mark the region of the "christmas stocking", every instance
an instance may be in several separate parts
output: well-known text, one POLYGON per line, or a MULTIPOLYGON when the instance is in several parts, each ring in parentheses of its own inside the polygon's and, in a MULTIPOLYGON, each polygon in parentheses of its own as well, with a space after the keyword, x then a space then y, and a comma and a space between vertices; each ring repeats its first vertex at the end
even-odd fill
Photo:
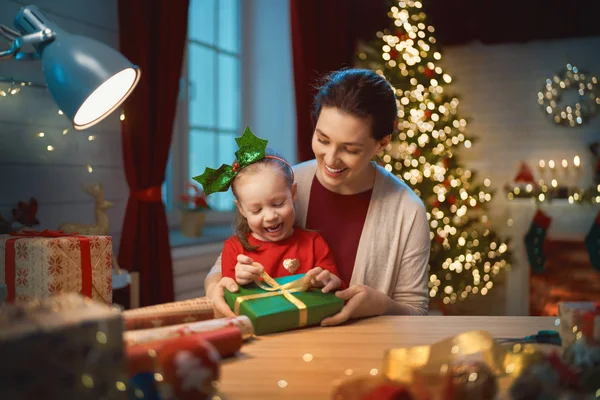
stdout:
POLYGON ((585 241, 586 246, 590 259, 593 268, 600 272, 600 211, 596 217, 593 225, 591 229, 587 235, 585 241))
POLYGON ((535 215, 531 225, 525 237, 525 245, 529 263, 534 273, 542 273, 546 259, 543 253, 543 247, 547 232, 551 222, 551 218, 542 211, 538 209, 535 215))

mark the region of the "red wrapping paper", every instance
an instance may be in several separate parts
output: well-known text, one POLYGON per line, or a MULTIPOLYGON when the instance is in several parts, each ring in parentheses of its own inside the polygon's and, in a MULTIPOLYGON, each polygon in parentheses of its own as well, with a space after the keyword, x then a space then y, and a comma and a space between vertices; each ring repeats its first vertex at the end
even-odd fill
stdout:
POLYGON ((197 333, 181 337, 173 337, 166 339, 145 343, 127 347, 125 351, 129 376, 131 377, 138 373, 149 372, 153 372, 156 366, 156 358, 149 355, 150 350, 154 351, 158 356, 161 352, 166 345, 177 346, 177 342, 182 342, 182 338, 193 338, 207 341, 213 345, 222 358, 231 356, 241 349, 242 341, 242 334, 239 328, 235 327, 226 327, 215 331, 197 333))

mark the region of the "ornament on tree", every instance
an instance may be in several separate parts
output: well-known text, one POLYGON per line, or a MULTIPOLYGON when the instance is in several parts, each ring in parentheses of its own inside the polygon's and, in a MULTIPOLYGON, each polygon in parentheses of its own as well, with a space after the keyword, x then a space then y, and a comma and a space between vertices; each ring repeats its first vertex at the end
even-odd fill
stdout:
POLYGON ((586 248, 593 268, 600 272, 600 211, 597 215, 591 228, 585 239, 586 248))
POLYGON ((532 270, 535 273, 541 273, 543 272, 546 259, 543 253, 543 248, 547 233, 547 231, 551 223, 551 218, 542 211, 538 209, 527 233, 525 236, 525 244, 528 260, 532 270))

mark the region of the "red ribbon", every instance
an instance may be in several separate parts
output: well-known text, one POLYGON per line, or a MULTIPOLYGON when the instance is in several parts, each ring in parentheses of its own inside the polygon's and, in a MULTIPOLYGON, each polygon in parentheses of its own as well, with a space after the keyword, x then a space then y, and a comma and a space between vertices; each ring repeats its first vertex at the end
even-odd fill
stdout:
POLYGON ((45 230, 43 231, 30 231, 12 232, 8 234, 16 237, 7 239, 5 246, 5 280, 7 287, 7 302, 13 301, 15 297, 16 276, 15 265, 15 242, 23 238, 42 237, 50 238, 63 237, 73 237, 79 239, 81 254, 82 284, 81 294, 89 298, 92 298, 92 273, 91 258, 90 239, 86 236, 77 236, 77 233, 67 233, 60 231, 45 230))
POLYGON ((595 302, 595 307, 594 311, 590 311, 582 313, 581 317, 582 323, 581 322, 582 327, 581 328, 582 333, 586 338, 590 340, 594 340, 594 335, 595 321, 596 317, 600 317, 600 302, 595 302))
POLYGON ((131 191, 130 196, 140 201, 145 202, 162 202, 162 189, 160 185, 149 187, 148 188, 136 191, 131 191))

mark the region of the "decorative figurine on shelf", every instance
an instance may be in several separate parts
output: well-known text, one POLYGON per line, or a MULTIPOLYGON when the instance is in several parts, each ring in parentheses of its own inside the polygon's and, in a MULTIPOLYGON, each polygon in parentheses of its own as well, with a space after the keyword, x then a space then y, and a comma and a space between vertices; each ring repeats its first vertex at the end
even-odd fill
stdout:
POLYGON ((82 235, 92 235, 105 236, 109 235, 109 219, 106 210, 114 206, 114 203, 104 199, 103 187, 99 182, 89 187, 81 187, 84 191, 95 199, 95 224, 65 223, 61 224, 58 229, 67 232, 77 232, 82 235))
POLYGON ((38 203, 35 198, 31 198, 28 204, 20 200, 12 210, 12 218, 9 220, 4 219, 0 214, 0 234, 4 234, 21 229, 25 227, 32 227, 40 224, 39 220, 37 219, 38 203))
MULTIPOLYGON (((113 202, 104 199, 103 186, 99 183, 97 183, 87 187, 82 186, 82 190, 93 197, 95 200, 95 224, 65 223, 61 224, 57 229, 67 232, 76 232, 81 235, 109 236, 109 219, 106 210, 114 206, 113 202)), ((121 275, 121 271, 115 256, 113 255, 113 270, 116 275, 121 275)))
POLYGON ((203 192, 195 185, 189 182, 186 186, 187 193, 179 196, 177 207, 181 210, 180 228, 183 235, 189 237, 201 237, 205 218, 205 211, 210 209, 203 192))

